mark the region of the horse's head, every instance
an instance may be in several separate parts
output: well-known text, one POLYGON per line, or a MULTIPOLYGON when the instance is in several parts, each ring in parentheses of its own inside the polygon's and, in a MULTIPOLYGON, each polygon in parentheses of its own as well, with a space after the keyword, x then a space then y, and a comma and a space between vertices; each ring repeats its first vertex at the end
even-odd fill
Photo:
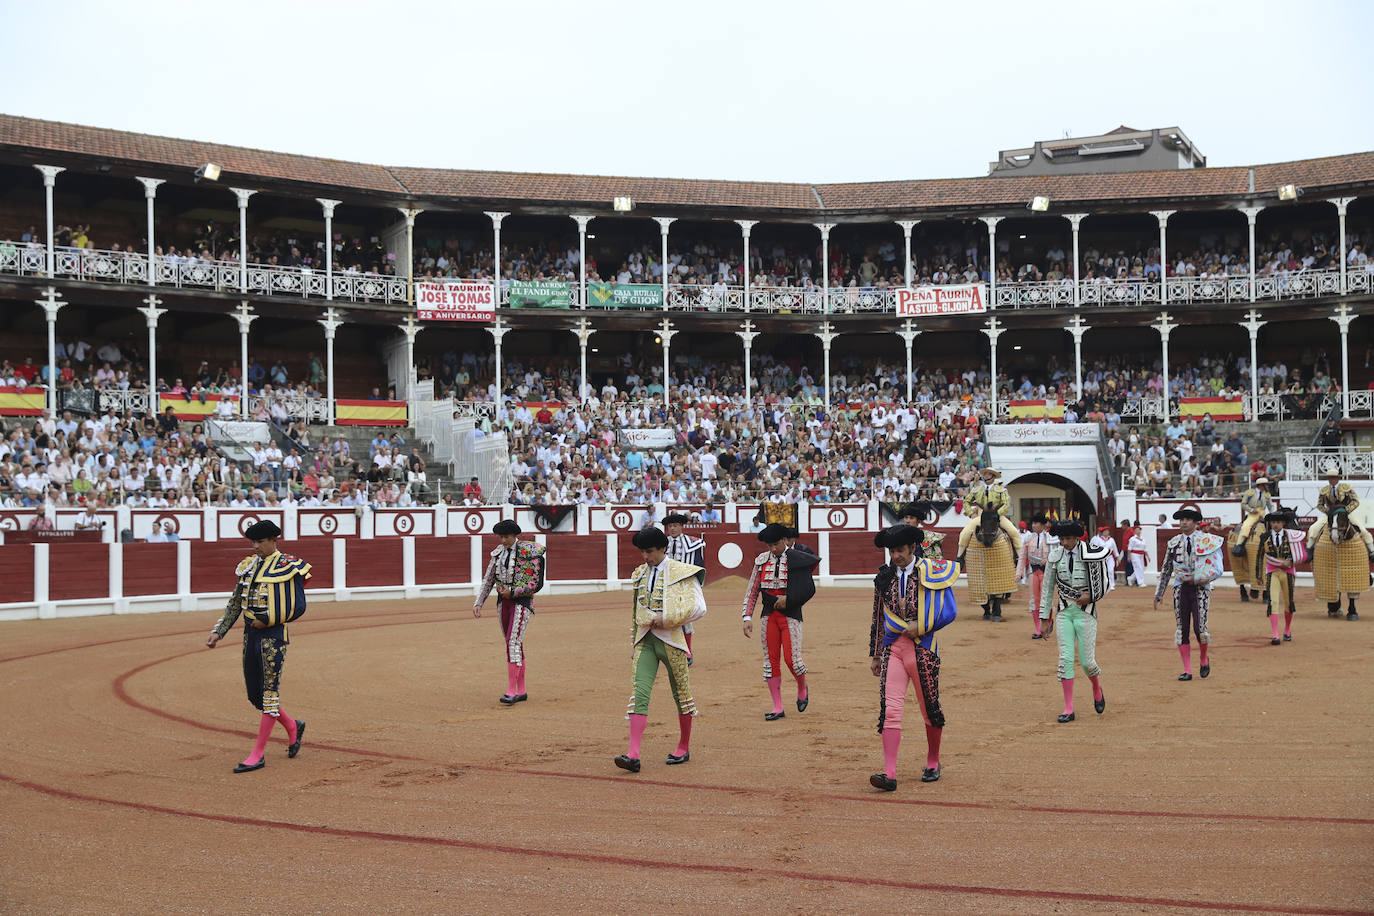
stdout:
POLYGON ((1348 539, 1354 534, 1355 528, 1354 524, 1350 519, 1348 510, 1343 507, 1338 507, 1328 512, 1328 527, 1333 541, 1340 542, 1348 539))
POLYGON ((1000 532, 1000 515, 995 509, 985 508, 981 513, 978 519, 976 534, 978 540, 984 547, 991 547, 995 542, 1000 532))

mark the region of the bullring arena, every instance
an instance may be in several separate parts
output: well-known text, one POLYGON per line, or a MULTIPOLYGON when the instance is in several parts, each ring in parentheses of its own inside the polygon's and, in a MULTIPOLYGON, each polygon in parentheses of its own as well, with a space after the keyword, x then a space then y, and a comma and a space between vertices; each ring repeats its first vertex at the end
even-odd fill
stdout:
POLYGON ((0 910, 7 913, 709 911, 1374 914, 1374 639, 1358 587, 1328 607, 1310 562, 1297 558, 1291 642, 1270 632, 1253 553, 1222 551, 1211 601, 1211 669, 1182 682, 1170 596, 1153 597, 1181 512, 1223 537, 1283 506, 1282 528, 1374 524, 1374 338, 1365 319, 1374 301, 1374 153, 1212 169, 1180 129, 1129 130, 1003 152, 986 178, 829 185, 509 174, 348 163, 0 115, 0 684, 9 700, 0 764, 0 910), (1119 578, 1098 607, 1103 713, 1080 678, 1076 719, 1060 723, 1055 638, 1035 641, 1022 581, 992 621, 957 583, 958 618, 938 634, 945 727, 937 781, 924 782, 916 728, 901 749, 894 792, 879 791, 878 691, 869 656, 878 534, 921 501, 948 562, 995 470, 1011 526, 1075 521, 1139 562, 1143 588, 1119 578), (626 749, 635 535, 671 513, 702 539, 706 616, 696 624, 690 674, 697 710, 689 761, 672 767, 675 710, 662 677, 650 704, 640 772, 612 763, 626 749), (282 529, 281 549, 313 565, 281 680, 281 708, 309 725, 296 756, 274 732, 261 770, 232 771, 254 738, 235 627, 214 650, 206 642, 263 521, 282 529), (819 556, 804 637, 810 704, 771 722, 758 637, 741 634, 741 606, 765 521, 792 526, 819 556), (529 698, 515 698, 495 600, 471 613, 503 520, 548 553, 524 648, 529 698))

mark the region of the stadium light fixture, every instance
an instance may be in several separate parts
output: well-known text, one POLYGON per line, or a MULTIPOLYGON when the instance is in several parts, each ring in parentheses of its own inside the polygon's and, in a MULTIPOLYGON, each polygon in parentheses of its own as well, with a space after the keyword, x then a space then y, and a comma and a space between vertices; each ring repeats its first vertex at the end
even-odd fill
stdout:
POLYGON ((211 181, 217 181, 221 173, 221 166, 212 162, 203 165, 195 171, 195 181, 198 182, 203 179, 211 181))
POLYGON ((1288 201, 1295 200, 1304 193, 1304 189, 1293 184, 1281 185, 1277 190, 1280 201, 1288 201))
POLYGON ((1044 212, 1048 211, 1050 204, 1050 198, 1046 196, 1034 196, 1027 205, 1028 209, 1037 212, 1044 212))
POLYGON ((616 212, 628 212, 632 210, 634 205, 631 197, 627 196, 618 196, 613 199, 613 207, 616 212))

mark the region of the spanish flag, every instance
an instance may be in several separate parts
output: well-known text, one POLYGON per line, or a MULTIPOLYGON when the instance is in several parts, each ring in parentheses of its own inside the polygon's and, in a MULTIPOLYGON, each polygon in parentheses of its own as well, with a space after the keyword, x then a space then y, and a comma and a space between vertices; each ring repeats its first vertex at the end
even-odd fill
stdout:
POLYGON ((378 426, 405 426, 407 422, 407 403, 402 401, 368 400, 355 400, 337 399, 335 411, 336 425, 378 426))
POLYGON ((1008 408, 1008 414, 1011 419, 1019 419, 1023 418, 1036 419, 1046 418, 1058 422, 1063 422, 1065 410, 1063 403, 1058 401, 1036 400, 1009 401, 1008 408))
POLYGON ((41 416, 45 410, 46 393, 45 389, 37 388, 0 387, 0 415, 9 416, 41 416))
POLYGON ((1228 398, 1212 397, 1210 398, 1180 398, 1179 403, 1179 411, 1180 419, 1193 419, 1200 420, 1207 414, 1215 421, 1242 421, 1244 417, 1243 399, 1238 397, 1228 398))
POLYGON ((203 403, 197 395, 188 400, 184 396, 172 395, 160 395, 158 413, 162 413, 169 407, 173 408, 174 416, 179 420, 199 421, 215 415, 220 401, 227 400, 235 404, 235 416, 238 412, 237 396, 222 396, 218 394, 207 394, 203 403))

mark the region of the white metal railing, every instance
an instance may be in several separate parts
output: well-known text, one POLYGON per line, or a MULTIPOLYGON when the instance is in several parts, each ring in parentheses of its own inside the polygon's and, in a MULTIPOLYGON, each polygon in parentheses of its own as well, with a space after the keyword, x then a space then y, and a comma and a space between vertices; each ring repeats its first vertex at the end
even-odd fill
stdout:
POLYGON ((1333 460, 1338 464, 1342 478, 1361 478, 1368 479, 1374 477, 1374 451, 1367 449, 1330 448, 1307 448, 1303 449, 1288 449, 1287 455, 1286 480, 1319 480, 1327 474, 1324 465, 1333 460))
POLYGON ((149 394, 146 389, 102 389, 98 391, 98 406, 101 413, 113 408, 117 413, 134 412, 148 414, 150 405, 149 394))
POLYGON ((273 414, 274 405, 284 408, 288 419, 318 424, 329 423, 329 404, 327 398, 290 394, 271 393, 250 395, 248 404, 250 417, 256 416, 263 408, 274 421, 281 419, 273 414))
MULTIPOLYGON (((324 299, 328 293, 323 272, 306 268, 277 265, 247 264, 246 286, 241 285, 241 267, 238 261, 193 259, 176 256, 154 258, 154 277, 158 286, 324 299)), ((148 274, 147 254, 131 251, 112 251, 59 246, 54 248, 54 276, 76 280, 146 285, 148 274)), ((339 270, 334 273, 334 298, 347 301, 405 302, 407 297, 407 278, 339 270)), ((46 251, 43 247, 0 241, 0 272, 25 276, 44 276, 46 268, 46 251)))
MULTIPOLYGON (((840 314, 895 312, 895 287, 836 287, 829 290, 828 299, 820 286, 751 286, 747 300, 740 285, 670 284, 665 308, 678 311, 840 314)), ((154 258, 153 274, 157 286, 324 300, 328 293, 325 275, 316 269, 278 265, 248 264, 245 273, 237 261, 192 259, 178 256, 154 258)), ((140 285, 148 282, 148 256, 134 251, 112 251, 59 246, 54 249, 54 276, 85 281, 140 285)), ((1255 301, 1304 299, 1343 294, 1339 269, 1287 272, 1255 278, 1255 301)), ((1077 301, 1084 306, 1153 306, 1161 301, 1159 279, 1114 280, 1098 278, 1079 282, 1077 301)), ((1214 278, 1168 277, 1167 296, 1169 303, 1190 304, 1249 302, 1250 286, 1248 275, 1214 278)), ((994 307, 1004 309, 1036 309, 1073 307, 1076 294, 1071 280, 1031 282, 999 282, 995 288, 994 307)), ((334 299, 343 301, 399 303, 407 300, 407 278, 338 270, 333 275, 334 299)), ((46 270, 46 248, 32 243, 0 241, 0 274, 42 277, 46 270)), ((1348 270, 1344 294, 1374 292, 1374 273, 1363 267, 1348 270)), ((570 307, 579 308, 579 288, 574 282, 570 289, 570 307)), ((500 302, 509 303, 509 286, 502 286, 500 302)))
POLYGON ((1352 390, 1343 393, 1345 416, 1353 418, 1374 418, 1374 391, 1368 390, 1352 390))
POLYGON ((1070 307, 1074 305, 1074 283, 1070 280, 1064 281, 1000 283, 996 287, 995 307, 1016 309, 1070 307))

